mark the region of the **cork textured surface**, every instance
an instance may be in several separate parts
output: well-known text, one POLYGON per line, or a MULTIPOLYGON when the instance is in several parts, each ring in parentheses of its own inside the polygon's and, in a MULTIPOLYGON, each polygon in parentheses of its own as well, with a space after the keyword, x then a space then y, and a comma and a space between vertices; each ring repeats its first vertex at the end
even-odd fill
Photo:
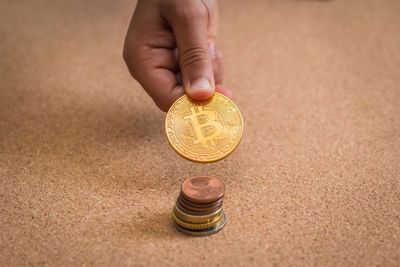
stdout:
POLYGON ((105 266, 154 265, 215 266, 288 265, 349 266, 398 266, 400 259, 400 15, 400 1, 354 0, 313 1, 301 0, 252 1, 220 0, 220 28, 217 45, 224 53, 226 67, 225 84, 233 89, 236 103, 244 117, 244 136, 237 150, 225 160, 209 164, 192 163, 182 158, 171 149, 164 134, 165 113, 158 110, 150 98, 130 76, 122 59, 122 49, 125 33, 135 5, 133 1, 49 1, 18 1, 2 0, 0 7, 0 266, 48 265, 53 266, 97 265, 105 266), (172 226, 171 211, 183 180, 194 175, 216 176, 226 184, 224 207, 227 218, 227 226, 215 236, 195 238, 183 235, 172 226))

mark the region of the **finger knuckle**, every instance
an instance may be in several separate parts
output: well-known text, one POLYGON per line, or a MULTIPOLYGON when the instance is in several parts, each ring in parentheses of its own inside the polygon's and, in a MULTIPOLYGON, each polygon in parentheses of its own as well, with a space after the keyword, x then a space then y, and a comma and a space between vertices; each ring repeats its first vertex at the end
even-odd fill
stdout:
POLYGON ((137 65, 131 54, 127 52, 124 52, 123 57, 126 64, 130 73, 134 79, 135 78, 137 81, 137 65))
POLYGON ((195 68, 193 69, 201 68, 206 65, 209 59, 208 51, 206 49, 199 47, 194 47, 182 52, 180 56, 180 62, 181 68, 195 68))
POLYGON ((125 43, 123 50, 123 55, 122 53, 123 59, 128 66, 131 63, 132 59, 132 46, 127 43, 125 43))
POLYGON ((179 7, 175 9, 175 13, 176 19, 182 23, 186 23, 196 21, 203 20, 207 19, 208 15, 207 11, 205 8, 194 6, 186 6, 180 5, 179 7))
POLYGON ((129 49, 125 48, 123 52, 123 57, 126 64, 132 76, 137 80, 138 74, 144 67, 145 66, 149 64, 149 61, 153 60, 152 59, 152 57, 147 53, 142 52, 142 49, 134 47, 132 47, 129 49))

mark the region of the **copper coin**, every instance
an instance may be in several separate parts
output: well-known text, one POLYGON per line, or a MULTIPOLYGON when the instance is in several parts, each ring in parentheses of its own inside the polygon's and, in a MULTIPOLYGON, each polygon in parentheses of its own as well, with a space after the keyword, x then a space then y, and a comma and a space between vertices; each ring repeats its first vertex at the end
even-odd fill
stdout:
POLYGON ((203 207, 197 207, 190 204, 186 202, 185 202, 183 198, 178 198, 178 202, 180 202, 181 206, 185 207, 185 208, 193 211, 202 212, 211 212, 216 210, 222 206, 222 204, 221 202, 216 205, 209 206, 203 207))
POLYGON ((206 212, 203 211, 203 212, 189 210, 182 206, 178 200, 176 202, 176 206, 181 210, 186 213, 192 215, 202 216, 203 215, 207 215, 213 212, 208 211, 206 212))
POLYGON ((180 193, 179 198, 181 198, 181 201, 188 205, 192 207, 197 208, 203 209, 212 208, 216 206, 220 206, 222 205, 223 197, 218 200, 214 202, 208 203, 195 203, 191 201, 186 199, 182 193, 181 195, 180 193))
POLYGON ((183 202, 182 198, 178 198, 178 203, 186 209, 189 210, 197 212, 206 212, 210 213, 220 208, 222 206, 220 205, 214 206, 202 208, 197 208, 187 204, 184 202, 183 202))
POLYGON ((195 203, 186 199, 183 195, 180 195, 181 201, 190 206, 191 207, 203 209, 212 208, 216 206, 221 206, 223 201, 223 198, 221 198, 218 200, 214 202, 208 203, 195 203))
POLYGON ((221 181, 217 179, 212 177, 202 176, 196 176, 198 177, 193 177, 186 180, 182 185, 181 191, 186 199, 196 203, 208 203, 213 202, 223 197, 224 193, 224 185, 221 181))

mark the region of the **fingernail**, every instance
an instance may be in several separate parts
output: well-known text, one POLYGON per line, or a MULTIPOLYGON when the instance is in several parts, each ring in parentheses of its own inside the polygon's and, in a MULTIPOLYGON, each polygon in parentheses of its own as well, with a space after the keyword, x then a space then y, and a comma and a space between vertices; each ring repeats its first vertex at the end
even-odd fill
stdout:
POLYGON ((213 86, 212 84, 208 79, 204 78, 201 78, 190 84, 190 90, 196 91, 201 90, 213 90, 213 86))
POLYGON ((210 41, 208 44, 209 48, 209 51, 212 59, 215 59, 215 47, 214 42, 210 41))

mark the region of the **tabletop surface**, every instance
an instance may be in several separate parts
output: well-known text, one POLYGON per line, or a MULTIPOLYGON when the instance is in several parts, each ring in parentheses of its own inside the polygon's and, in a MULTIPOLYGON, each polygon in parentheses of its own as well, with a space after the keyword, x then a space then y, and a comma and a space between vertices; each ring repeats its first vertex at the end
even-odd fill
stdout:
POLYGON ((165 113, 158 110, 150 98, 130 76, 122 58, 122 47, 127 27, 135 5, 134 1, 77 1, 0 1, 0 266, 44 265, 101 265, 105 266, 148 265, 160 266, 181 264, 194 266, 297 265, 341 266, 350 265, 398 265, 400 260, 400 34, 400 1, 354 0, 312 1, 307 0, 259 1, 220 0, 220 28, 217 45, 225 54, 225 84, 233 89, 236 103, 243 115, 244 135, 238 149, 225 160, 208 164, 193 163, 180 157, 169 145, 164 133, 165 113), (192 238, 179 233, 172 224, 171 211, 184 179, 199 175, 218 177, 226 185, 224 205, 228 225, 219 233, 208 237, 192 238))

